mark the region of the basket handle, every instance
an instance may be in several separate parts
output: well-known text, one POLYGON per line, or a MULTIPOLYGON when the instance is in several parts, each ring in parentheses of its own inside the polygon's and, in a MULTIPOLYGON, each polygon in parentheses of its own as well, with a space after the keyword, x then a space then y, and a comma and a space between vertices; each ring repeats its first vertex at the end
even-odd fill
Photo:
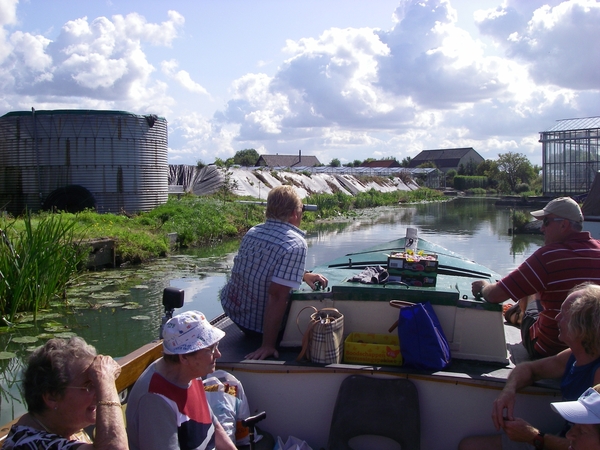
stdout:
POLYGON ((297 328, 301 335, 305 335, 304 334, 300 328, 299 323, 299 318, 301 313, 306 309, 312 308, 314 311, 314 313, 317 313, 318 311, 316 307, 312 306, 305 306, 299 311, 296 320, 297 328))

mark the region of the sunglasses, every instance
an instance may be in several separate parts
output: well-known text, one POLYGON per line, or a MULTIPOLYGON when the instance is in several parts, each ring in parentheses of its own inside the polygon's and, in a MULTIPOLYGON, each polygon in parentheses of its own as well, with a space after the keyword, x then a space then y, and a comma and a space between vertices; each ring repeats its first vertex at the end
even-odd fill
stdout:
POLYGON ((545 216, 542 222, 544 227, 548 227, 551 222, 553 222, 566 220, 568 219, 558 218, 553 218, 551 219, 545 216))

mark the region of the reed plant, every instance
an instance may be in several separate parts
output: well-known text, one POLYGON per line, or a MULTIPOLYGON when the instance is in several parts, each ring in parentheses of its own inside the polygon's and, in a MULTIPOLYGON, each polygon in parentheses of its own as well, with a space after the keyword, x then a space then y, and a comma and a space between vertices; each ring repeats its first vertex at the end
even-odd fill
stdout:
POLYGON ((51 301, 63 295, 69 282, 73 280, 83 262, 88 256, 89 250, 77 244, 74 238, 74 222, 67 222, 59 215, 40 215, 33 218, 30 214, 26 214, 17 230, 13 222, 4 221, 0 222, 1 235, 0 250, 0 313, 5 322, 12 322, 19 311, 33 311, 35 315, 39 309, 48 307, 51 301))

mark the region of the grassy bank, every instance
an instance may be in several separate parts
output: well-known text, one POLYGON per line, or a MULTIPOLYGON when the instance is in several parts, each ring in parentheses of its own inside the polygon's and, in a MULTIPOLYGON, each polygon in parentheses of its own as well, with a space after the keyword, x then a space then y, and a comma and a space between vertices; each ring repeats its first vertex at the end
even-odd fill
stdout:
MULTIPOLYGON (((176 233, 178 247, 208 246, 212 243, 241 236, 251 227, 264 220, 264 206, 239 203, 240 197, 200 197, 185 195, 178 198, 170 198, 168 202, 151 211, 130 216, 109 214, 100 214, 90 211, 75 214, 67 213, 54 214, 42 213, 16 219, 0 216, 2 236, 0 243, 0 313, 10 321, 18 311, 34 311, 48 306, 53 299, 60 298, 66 286, 75 278, 87 254, 84 247, 70 244, 101 238, 115 239, 118 263, 139 263, 165 255, 170 251, 169 234, 176 233)), ((332 217, 351 216, 359 209, 413 202, 443 200, 443 195, 436 191, 424 188, 417 191, 384 193, 373 190, 353 196, 341 194, 315 194, 305 199, 305 203, 318 205, 318 212, 305 212, 302 227, 309 231, 316 221, 332 217)))
MULTIPOLYGON (((214 242, 241 236, 251 227, 263 221, 265 207, 258 205, 239 203, 239 200, 257 200, 252 198, 243 198, 232 196, 225 199, 221 196, 197 197, 189 194, 179 197, 171 197, 166 204, 160 206, 151 211, 130 216, 109 214, 100 214, 90 211, 75 214, 67 213, 56 214, 66 226, 72 227, 73 238, 79 240, 109 238, 116 240, 117 258, 119 262, 139 263, 152 258, 164 256, 169 250, 168 234, 177 233, 177 247, 195 247, 209 245, 214 242)), ((426 201, 438 201, 446 198, 438 191, 423 188, 415 191, 397 191, 385 193, 373 190, 353 196, 342 194, 313 194, 305 199, 304 203, 318 205, 318 212, 305 212, 302 225, 304 229, 310 230, 315 221, 343 215, 351 217, 357 209, 396 205, 403 203, 426 201)), ((26 223, 22 218, 18 219, 0 218, 0 228, 6 230, 16 236, 26 230, 26 223)), ((48 212, 32 215, 31 222, 34 229, 39 223, 49 216, 48 212)))

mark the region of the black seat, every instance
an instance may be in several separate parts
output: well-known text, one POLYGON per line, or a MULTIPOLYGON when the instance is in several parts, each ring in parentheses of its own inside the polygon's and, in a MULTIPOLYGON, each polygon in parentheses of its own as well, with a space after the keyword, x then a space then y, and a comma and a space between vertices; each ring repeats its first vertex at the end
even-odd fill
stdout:
POLYGON ((395 441, 401 446, 402 450, 420 450, 420 418, 418 396, 415 385, 410 381, 404 378, 384 379, 360 375, 352 375, 343 380, 339 390, 333 414, 327 449, 332 450, 350 450, 349 442, 353 437, 368 435, 373 435, 386 437, 395 441))

